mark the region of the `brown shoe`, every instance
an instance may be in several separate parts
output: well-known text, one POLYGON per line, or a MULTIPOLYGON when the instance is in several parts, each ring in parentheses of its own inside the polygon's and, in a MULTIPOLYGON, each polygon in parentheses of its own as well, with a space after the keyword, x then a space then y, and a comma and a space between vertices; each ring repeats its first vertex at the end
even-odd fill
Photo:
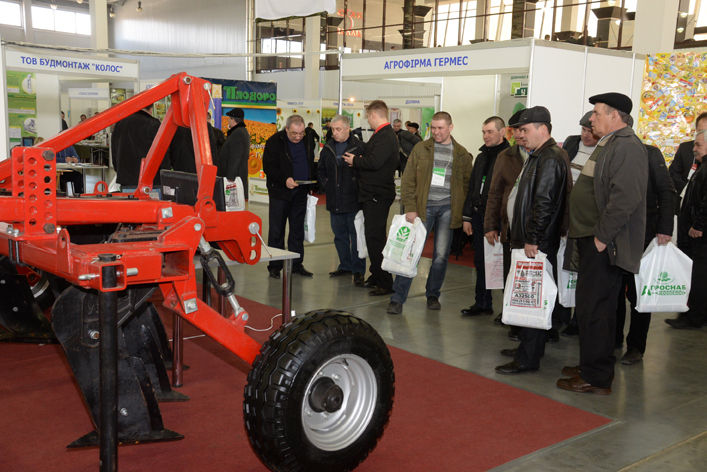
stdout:
POLYGON ((573 367, 571 366, 566 366, 562 368, 561 374, 567 376, 567 377, 578 378, 580 377, 580 370, 579 365, 573 367))
POLYGON ((611 394, 611 388, 599 388, 592 385, 580 378, 574 377, 575 378, 563 379, 559 379, 556 384, 559 388, 578 393, 593 393, 601 395, 607 395, 611 394))

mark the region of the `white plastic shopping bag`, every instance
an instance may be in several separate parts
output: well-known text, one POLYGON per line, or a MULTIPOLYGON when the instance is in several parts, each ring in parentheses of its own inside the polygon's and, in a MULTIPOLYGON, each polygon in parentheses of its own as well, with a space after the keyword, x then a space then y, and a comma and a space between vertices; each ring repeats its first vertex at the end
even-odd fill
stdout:
POLYGON ((424 248, 427 236, 426 228, 420 219, 416 218, 413 224, 407 222, 404 215, 395 215, 390 229, 386 246, 388 253, 393 255, 393 257, 401 256, 400 262, 390 259, 386 257, 386 250, 383 251, 384 258, 382 264, 382 269, 387 271, 392 274, 408 277, 415 277, 417 274, 417 266, 424 248), (391 247, 387 248, 390 242, 391 247))
POLYGON ((485 278, 486 284, 486 289, 503 289, 503 247, 501 243, 497 242, 492 246, 485 237, 484 239, 485 278))
POLYGON ((245 211, 245 198, 243 184, 241 178, 237 176, 234 182, 225 178, 223 179, 226 207, 226 211, 245 211))
POLYGON ((399 264, 403 261, 408 259, 411 252, 414 241, 414 229, 413 225, 407 221, 404 215, 395 215, 390 228, 387 241, 383 251, 383 256, 388 260, 399 264))
POLYGON ((356 232, 357 240, 357 249, 359 259, 364 259, 368 257, 368 253, 365 236, 365 223, 363 214, 363 210, 359 210, 354 219, 354 224, 356 232))
POLYGON ((316 212, 316 206, 318 198, 308 194, 307 198, 307 202, 305 218, 304 230, 305 234, 305 241, 312 243, 315 241, 316 212))
POLYGON ((692 260, 681 251, 672 243, 659 246, 655 238, 646 249, 642 257, 639 273, 635 275, 635 282, 637 294, 637 303, 636 310, 643 313, 662 312, 684 312, 688 310, 687 303, 691 285, 692 269, 692 260))
POLYGON ((557 255, 558 281, 557 280, 558 290, 558 296, 560 304, 566 308, 571 308, 576 306, 576 295, 577 273, 572 271, 563 270, 567 239, 562 237, 557 255))
POLYGON ((504 324, 546 330, 550 329, 552 325, 552 315, 557 295, 557 288, 552 275, 552 266, 544 253, 540 252, 533 259, 526 257, 523 249, 516 249, 512 251, 511 268, 505 285, 503 312, 502 320, 504 324))

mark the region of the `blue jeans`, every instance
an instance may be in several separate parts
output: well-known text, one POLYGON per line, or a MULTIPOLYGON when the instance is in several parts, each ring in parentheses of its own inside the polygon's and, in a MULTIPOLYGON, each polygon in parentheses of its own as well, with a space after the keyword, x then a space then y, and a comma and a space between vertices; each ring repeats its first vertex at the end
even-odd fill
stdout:
POLYGON ((357 239, 354 221, 357 212, 341 213, 335 213, 331 212, 330 217, 331 227, 335 237, 334 243, 337 251, 340 263, 337 269, 361 274, 365 273, 366 265, 366 260, 358 257, 357 244, 357 239))
MULTIPOLYGON (((424 223, 428 234, 434 229, 434 238, 433 261, 429 271, 426 287, 426 297, 440 297, 440 290, 445 277, 451 246, 453 231, 450 227, 451 223, 451 204, 442 206, 428 206, 426 219, 424 223)), ((391 301, 405 304, 413 278, 396 276, 393 286, 394 293, 391 297, 391 301)))

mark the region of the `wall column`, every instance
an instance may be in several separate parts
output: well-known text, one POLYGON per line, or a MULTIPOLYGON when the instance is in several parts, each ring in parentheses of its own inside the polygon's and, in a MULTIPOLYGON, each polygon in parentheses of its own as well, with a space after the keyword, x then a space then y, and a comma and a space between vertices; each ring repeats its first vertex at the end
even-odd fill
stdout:
MULTIPOLYGON (((320 61, 320 56, 315 54, 304 56, 304 99, 319 99, 320 77, 319 65, 320 61)), ((321 20, 321 16, 310 16, 305 19, 305 52, 313 52, 320 51, 320 42, 321 20)))
POLYGON ((632 52, 643 54, 649 54, 672 51, 674 48, 679 0, 640 0, 637 5, 632 52))

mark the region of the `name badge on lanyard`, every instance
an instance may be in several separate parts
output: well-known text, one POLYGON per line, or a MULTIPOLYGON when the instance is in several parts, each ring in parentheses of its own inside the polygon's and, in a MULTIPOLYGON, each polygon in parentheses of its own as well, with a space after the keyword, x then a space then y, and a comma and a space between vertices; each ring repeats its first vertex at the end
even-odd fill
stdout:
POLYGON ((433 173, 432 178, 431 185, 435 187, 444 187, 445 184, 446 168, 437 167, 433 167, 433 173))

